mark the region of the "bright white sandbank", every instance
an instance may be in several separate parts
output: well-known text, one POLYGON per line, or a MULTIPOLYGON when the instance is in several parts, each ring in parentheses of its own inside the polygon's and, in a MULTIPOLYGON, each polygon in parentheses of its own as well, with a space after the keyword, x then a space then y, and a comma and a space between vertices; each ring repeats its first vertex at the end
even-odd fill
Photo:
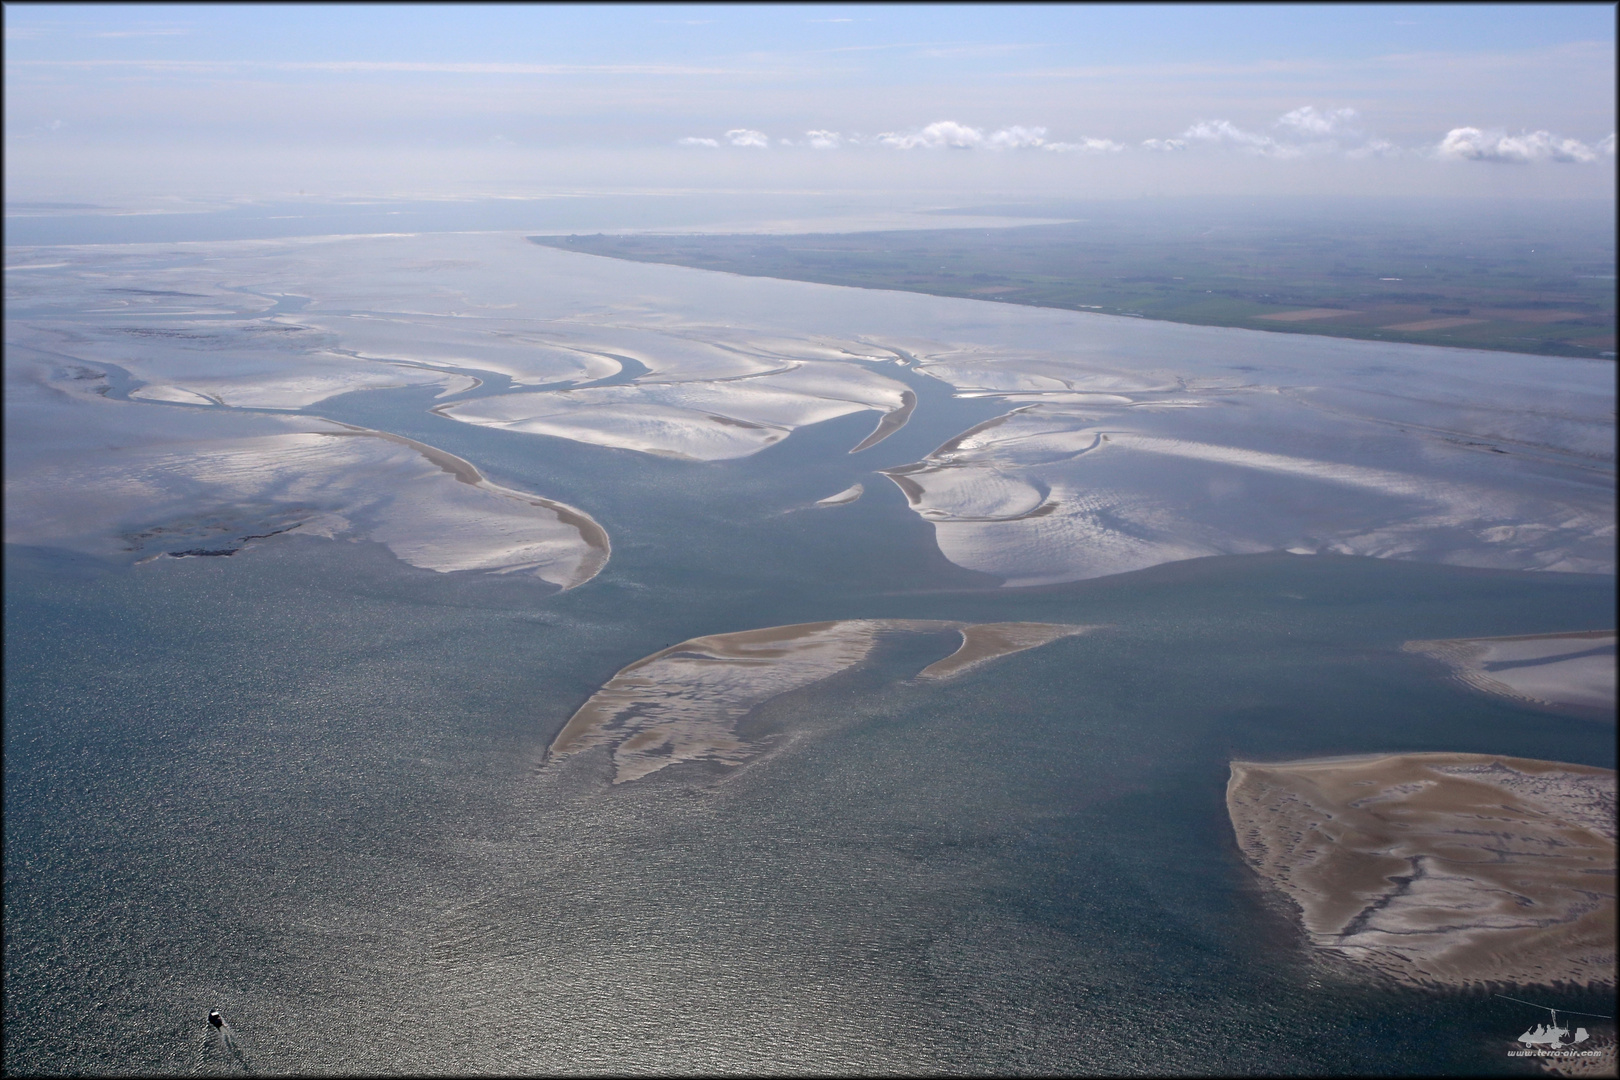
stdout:
POLYGON ((380 541, 405 562, 428 570, 531 574, 566 589, 578 586, 599 572, 609 556, 608 537, 598 524, 577 508, 489 483, 472 465, 442 451, 401 437, 316 418, 119 402, 94 393, 94 380, 65 377, 59 368, 18 348, 7 359, 7 430, 14 452, 7 455, 5 540, 9 543, 57 546, 99 555, 140 559, 187 551, 229 552, 270 535, 341 536, 380 541))
POLYGON ((1414 641, 1405 643, 1404 650, 1430 655, 1448 664, 1458 679, 1475 690, 1535 704, 1568 707, 1613 720, 1616 706, 1616 635, 1612 630, 1508 637, 1414 641))

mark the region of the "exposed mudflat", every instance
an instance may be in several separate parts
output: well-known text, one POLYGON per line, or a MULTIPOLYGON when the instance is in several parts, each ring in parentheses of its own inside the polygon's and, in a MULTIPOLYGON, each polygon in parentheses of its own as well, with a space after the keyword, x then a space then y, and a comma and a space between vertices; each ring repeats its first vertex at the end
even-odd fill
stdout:
POLYGON ((216 408, 308 410, 342 393, 393 387, 438 387, 437 414, 457 422, 700 463, 754 456, 807 427, 865 411, 878 414, 876 427, 850 450, 868 452, 928 412, 923 382, 1006 410, 948 439, 919 461, 882 467, 931 529, 939 551, 955 565, 1025 587, 1106 576, 1197 557, 1279 551, 1365 555, 1495 569, 1614 572, 1614 390, 1610 370, 1589 361, 1305 338, 633 266, 538 247, 515 235, 491 233, 309 238, 268 242, 19 250, 7 324, 8 343, 66 371, 122 374, 128 400, 216 408))

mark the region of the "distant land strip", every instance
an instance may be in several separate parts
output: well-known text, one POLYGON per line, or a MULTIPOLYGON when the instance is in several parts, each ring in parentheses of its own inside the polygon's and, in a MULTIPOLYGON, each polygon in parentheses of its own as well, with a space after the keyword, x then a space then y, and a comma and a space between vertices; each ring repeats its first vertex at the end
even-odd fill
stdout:
POLYGON ((993 229, 946 229, 837 234, 540 235, 527 237, 536 244, 585 254, 790 280, 1120 315, 1191 324, 1614 361, 1616 344, 1613 248, 1572 239, 1540 239, 1533 248, 1503 240, 1480 239, 1463 248, 1445 236, 1396 231, 1340 241, 1328 233, 1307 239, 1287 230, 1211 231, 1218 235, 1104 230, 1078 223, 993 229))

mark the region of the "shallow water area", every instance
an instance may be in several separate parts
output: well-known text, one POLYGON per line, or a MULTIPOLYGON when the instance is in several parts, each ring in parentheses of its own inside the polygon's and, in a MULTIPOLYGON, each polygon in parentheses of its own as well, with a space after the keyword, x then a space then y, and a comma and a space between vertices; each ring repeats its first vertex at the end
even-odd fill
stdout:
POLYGON ((620 661, 712 624, 750 621, 738 598, 681 588, 682 610, 629 627, 610 589, 556 594, 402 569, 378 547, 301 541, 232 560, 182 560, 115 575, 17 551, 9 568, 7 776, 8 1059, 45 1070, 188 1068, 196 1010, 221 1003, 261 1070, 540 1070, 1154 1070, 1427 1071, 1499 1069, 1481 1043, 1499 1034, 1488 997, 1377 991, 1311 965, 1292 945, 1289 915, 1264 898, 1238 859, 1221 802, 1230 759, 1436 750, 1505 753, 1613 767, 1612 728, 1478 698, 1398 649, 1403 639, 1611 620, 1611 581, 1444 569, 1356 559, 1265 557, 1207 560, 1074 587, 791 603, 810 618, 877 606, 892 617, 1073 618, 1112 626, 968 671, 948 689, 911 680, 929 657, 898 656, 774 701, 756 722, 805 737, 733 777, 676 768, 616 787, 588 756, 541 768, 544 745, 620 661))
MULTIPOLYGON (((873 409, 805 425, 750 456, 701 463, 452 420, 432 407, 513 392, 511 376, 467 366, 483 382, 444 398, 445 383, 354 389, 273 413, 285 424, 346 423, 409 439, 472 464, 489 483, 582 509, 611 537, 612 557, 591 581, 566 591, 531 577, 413 567, 368 534, 270 537, 227 557, 121 564, 41 543, 7 545, 5 783, 6 1061, 17 1072, 181 1072, 220 1064, 202 1039, 208 1009, 222 1010, 256 1072, 814 1073, 1512 1073, 1501 1046, 1526 1026, 1520 1009, 1484 994, 1382 986, 1311 956, 1296 920, 1243 863, 1224 805, 1230 763, 1353 754, 1486 753, 1614 768, 1613 725, 1477 693, 1404 643, 1613 629, 1614 577, 1278 551, 1189 559, 1086 580, 1017 588, 942 555, 934 527, 880 471, 914 463, 1018 403, 1007 396, 962 396, 915 358, 923 327, 943 312, 951 333, 1051 351, 1053 335, 1099 325, 1089 344, 1157 368, 1182 354, 1204 373, 1251 348, 1227 334, 1073 321, 1041 327, 993 305, 866 296, 787 283, 708 281, 688 270, 592 264, 552 305, 599 303, 602 325, 634 322, 638 333, 720 326, 728 306, 761 296, 784 333, 871 338, 886 325, 896 361, 861 361, 915 395, 907 423, 855 454, 878 420, 873 409), (697 637, 847 620, 916 620, 921 630, 880 640, 857 661, 758 700, 735 730, 769 750, 739 762, 681 761, 617 784, 606 746, 547 756, 570 717, 630 664, 697 637), (942 680, 923 674, 963 642, 963 625, 995 624, 942 680), (1068 637, 1007 623, 1089 628, 1068 637), (860 485, 858 500, 810 509, 860 485)), ((1355 368, 1380 350, 1327 343, 1323 370, 1355 368)), ((119 403, 124 408, 272 421, 219 407, 119 403)), ((1559 1007, 1604 1013, 1604 992, 1560 990, 1559 1007)), ((1312 359, 1298 342, 1254 347, 1279 365, 1312 359)), ((285 318, 315 318, 320 296, 285 318)))

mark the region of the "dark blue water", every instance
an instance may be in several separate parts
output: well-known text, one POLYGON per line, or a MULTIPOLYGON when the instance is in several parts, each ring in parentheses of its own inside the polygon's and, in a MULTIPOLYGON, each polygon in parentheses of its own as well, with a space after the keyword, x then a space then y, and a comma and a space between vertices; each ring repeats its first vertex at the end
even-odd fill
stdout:
MULTIPOLYGON (((903 371, 921 401, 910 426, 857 456, 872 414, 830 420, 741 461, 696 464, 459 424, 427 413, 432 391, 376 391, 330 400, 312 412, 417 438, 472 460, 495 481, 586 507, 613 536, 613 561, 589 586, 559 595, 540 582, 413 570, 378 545, 280 537, 230 559, 163 560, 125 570, 45 550, 7 548, 5 782, 6 1065, 13 1072, 280 1071, 1167 1073, 1465 1073, 1510 1071, 1503 1044, 1538 1018, 1489 995, 1373 988, 1310 960, 1292 916, 1240 863, 1223 804, 1229 761, 1382 751, 1483 751, 1614 767, 1613 726, 1539 712, 1461 691, 1402 641, 1604 628, 1615 624, 1613 578, 1478 571, 1356 558, 1260 556, 1197 560, 1092 582, 1015 591, 944 561, 898 491, 871 470, 916 459, 999 408, 903 371), (802 737, 724 782, 695 765, 612 788, 588 768, 542 766, 543 750, 571 713, 623 664, 688 636, 768 625, 859 616, 1106 623, 1111 629, 1011 657, 942 686, 908 679, 945 649, 925 637, 886 649, 869 666, 769 703, 754 722, 802 737), (202 1018, 217 1006, 234 1027, 241 1060, 208 1042, 202 1018), (869 494, 846 508, 802 509, 859 479, 869 494)), ((1601 1014, 1605 1000, 1570 991, 1555 1004, 1601 1014)))

